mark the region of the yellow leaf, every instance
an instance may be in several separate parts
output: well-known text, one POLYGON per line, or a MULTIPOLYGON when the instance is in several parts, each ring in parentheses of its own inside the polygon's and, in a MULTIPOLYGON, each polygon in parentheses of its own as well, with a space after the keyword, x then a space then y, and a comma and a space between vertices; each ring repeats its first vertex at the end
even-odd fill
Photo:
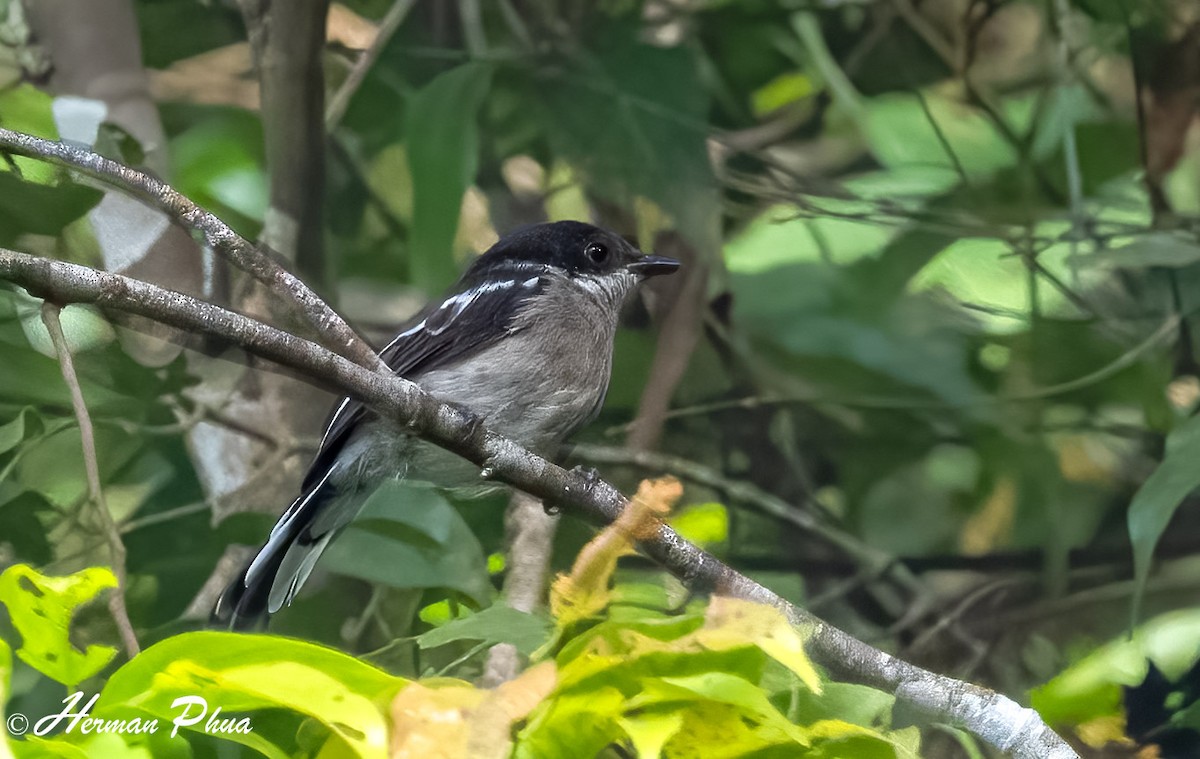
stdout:
POLYGON ((768 725, 759 725, 746 719, 742 711, 733 706, 711 702, 702 702, 683 713, 684 719, 682 727, 673 735, 664 748, 662 755, 665 759, 731 759, 753 754, 773 746, 786 745, 799 748, 788 736, 768 725))
POLYGON ((998 545, 1008 541, 1015 516, 1017 491, 1015 482, 1008 476, 1003 476, 998 481, 981 508, 964 525, 959 537, 960 550, 967 555, 981 555, 992 550, 998 545))
POLYGON ((557 683, 557 676, 555 663, 547 661, 530 668, 514 680, 504 683, 491 692, 468 721, 469 737, 466 754, 467 759, 503 759, 511 754, 512 742, 512 726, 517 722, 526 718, 554 689, 557 683))
POLYGON ((404 688, 393 700, 391 708, 393 730, 390 756, 394 759, 458 759, 464 755, 467 745, 468 734, 465 728, 468 714, 486 698, 486 692, 477 689, 466 683, 432 687, 419 683, 413 683, 404 688))
POLYGON ((545 662, 527 670, 515 679, 489 691, 478 689, 465 682, 451 679, 431 679, 409 685, 396 696, 392 703, 392 739, 390 757, 396 759, 502 759, 512 753, 512 725, 528 716, 554 689, 558 681, 554 662, 545 662))
POLYGON ((7 606, 11 620, 22 637, 22 645, 16 652, 18 657, 42 673, 64 684, 74 685, 96 674, 116 655, 116 647, 102 645, 90 645, 80 651, 70 640, 70 624, 76 608, 92 600, 104 589, 116 587, 118 581, 107 567, 92 567, 70 575, 59 577, 43 575, 27 565, 17 564, 6 569, 0 576, 0 601, 7 606))
POLYGON ((669 512, 671 505, 682 496, 682 485, 676 478, 669 477, 656 480, 646 480, 641 483, 637 493, 614 523, 605 528, 581 550, 569 575, 560 575, 552 584, 550 602, 551 611, 560 630, 580 620, 595 616, 607 606, 610 600, 608 585, 619 557, 631 553, 634 541, 658 528, 660 518, 669 512))
POLYGON ((857 736, 867 736, 877 738, 881 737, 879 733, 864 727, 840 720, 819 720, 806 728, 813 740, 834 740, 857 736))
POLYGON ((1127 746, 1134 746, 1133 742, 1127 737, 1125 719, 1123 714, 1111 714, 1092 719, 1077 726, 1075 730, 1080 739, 1091 748, 1100 749, 1111 743, 1115 743, 1127 746))
POLYGON ((733 648, 751 643, 794 673, 812 691, 819 694, 822 690, 819 676, 804 650, 804 641, 799 633, 779 610, 769 606, 735 598, 714 596, 707 609, 705 626, 695 633, 698 640, 709 649, 733 648))

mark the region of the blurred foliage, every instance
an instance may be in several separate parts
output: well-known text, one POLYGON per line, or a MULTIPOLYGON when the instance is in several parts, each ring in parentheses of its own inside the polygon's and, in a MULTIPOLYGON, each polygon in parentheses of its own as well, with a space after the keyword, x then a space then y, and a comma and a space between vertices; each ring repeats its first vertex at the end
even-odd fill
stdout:
MULTIPOLYGON (((1197 15, 1191 2, 898 0, 525 3, 414 3, 331 131, 327 155, 327 261, 340 310, 380 340, 501 232, 534 220, 591 217, 652 247, 673 241, 704 276, 698 343, 676 388, 659 448, 692 465, 676 526, 708 549, 791 600, 919 664, 998 688, 1035 706, 1098 757, 1105 743, 1154 743, 1153 735, 1125 735, 1122 690, 1146 681, 1152 661, 1172 683, 1196 661, 1200 631, 1179 621, 1195 611, 1200 364, 1195 356, 1200 284, 1197 15), (1173 669, 1140 642, 1173 625, 1173 669), (802 530, 786 509, 804 510, 821 530, 802 530)), ((889 696, 826 682, 823 694, 788 688, 761 649, 680 654, 704 615, 676 581, 635 560, 621 559, 612 590, 594 597, 607 621, 567 627, 496 604, 504 569, 503 497, 467 501, 398 484, 377 492, 362 519, 329 549, 325 577, 274 622, 271 630, 370 657, 385 673, 298 641, 195 636, 183 614, 229 544, 260 542, 272 518, 243 512, 214 525, 186 434, 215 413, 190 392, 216 382, 180 358, 160 368, 137 364, 98 313, 71 305, 62 314, 96 426, 103 488, 128 550, 128 607, 147 653, 109 674, 126 696, 182 685, 153 682, 151 662, 188 661, 251 709, 244 679, 225 680, 227 668, 295 664, 297 683, 335 682, 385 724, 392 692, 411 679, 463 714, 491 714, 482 690, 422 678, 479 676, 483 650, 505 640, 527 656, 561 635, 556 691, 546 696, 532 671, 518 752, 555 751, 563 729, 579 742, 585 714, 601 713, 589 741, 627 740, 646 756, 685 733, 699 738, 755 713, 740 735, 769 757, 773 739, 812 743, 811 756, 844 755, 822 747, 820 720, 842 720, 870 731, 860 739, 890 756, 917 750, 906 732, 888 732, 889 696), (575 652, 594 644, 632 661, 573 691, 562 684, 575 652), (631 684, 650 673, 658 643, 670 652, 639 702, 631 684), (725 677, 763 687, 765 703, 725 677)), ((165 133, 171 183, 249 237, 263 228, 268 173, 245 32, 232 2, 135 0, 143 53, 165 133)), ((53 579, 108 561, 104 538, 87 505, 78 429, 32 299, 6 289, 0 292, 0 566, 30 564, 53 579)), ((35 160, 0 157, 0 246, 99 264, 90 211, 103 197, 95 184, 35 160)), ((0 125, 55 138, 70 112, 15 0, 0 0, 0 125)), ((593 444, 620 445, 650 376, 656 343, 646 324, 674 302, 670 289, 634 311, 618 340, 612 386, 599 421, 581 436, 593 444)), ((283 693, 254 692, 270 751, 317 753, 342 730, 283 693)), ((23 621, 10 609, 0 633, 15 652, 7 712, 54 714, 62 696, 20 644, 23 621)), ((73 619, 67 670, 118 638, 106 613, 86 607, 73 619)), ((568 568, 592 534, 583 524, 561 521, 552 565, 568 568)), ((925 734, 928 756, 979 756, 970 740, 941 728, 925 734)), ((329 93, 339 88, 359 53, 331 41, 326 66, 329 93)), ((360 0, 337 6, 361 21, 382 19, 392 2, 360 0)), ((157 736, 154 753, 216 755, 192 734, 187 745, 157 736)), ((606 463, 602 474, 629 488, 656 470, 606 463)), ((136 163, 125 132, 102 130, 104 148, 136 163)), ((425 735, 427 718, 416 710, 411 735, 425 735)))

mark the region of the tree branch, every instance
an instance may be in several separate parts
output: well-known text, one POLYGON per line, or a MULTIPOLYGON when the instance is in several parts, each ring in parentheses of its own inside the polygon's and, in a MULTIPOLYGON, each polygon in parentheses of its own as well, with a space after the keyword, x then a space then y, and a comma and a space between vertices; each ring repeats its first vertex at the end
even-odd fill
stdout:
POLYGON ((381 53, 415 4, 415 0, 395 0, 380 22, 376 35, 369 48, 361 53, 347 77, 338 88, 328 104, 325 113, 325 128, 327 133, 332 134, 339 125, 353 97, 360 87, 381 53))
MULTIPOLYGON (((507 571, 502 588, 502 602, 511 608, 525 612, 533 612, 544 604, 552 552, 558 517, 547 513, 541 501, 519 490, 512 493, 505 517, 507 571)), ((490 648, 480 681, 484 687, 495 687, 516 677, 520 671, 520 656, 516 647, 510 643, 499 643, 490 648)))
POLYGON ((106 504, 100 479, 93 425, 82 394, 82 390, 76 374, 71 353, 60 320, 60 306, 47 300, 42 307, 41 316, 56 351, 64 380, 69 389, 73 408, 80 431, 88 491, 110 549, 110 560, 118 585, 110 596, 109 606, 128 656, 132 658, 139 653, 140 647, 127 612, 125 593, 127 587, 126 550, 118 528, 106 504))
MULTIPOLYGON (((235 343, 250 352, 292 368, 321 383, 369 404, 382 417, 405 425, 410 432, 455 453, 481 467, 481 476, 504 482, 544 500, 567 507, 594 524, 611 524, 628 502, 612 485, 577 471, 567 471, 485 428, 477 416, 435 400, 406 379, 372 372, 303 339, 213 305, 142 282, 72 264, 48 260, 0 249, 0 278, 22 286, 32 294, 58 303, 85 302, 152 318, 181 329, 216 336, 235 343)), ((660 522, 654 535, 640 542, 641 550, 696 591, 734 596, 776 606, 807 636, 811 655, 837 675, 888 691, 934 718, 961 725, 995 747, 1021 759, 1077 759, 1077 754, 1032 711, 993 691, 929 672, 875 649, 793 605, 681 538, 674 530, 660 522)))
POLYGON ((291 0, 285 3, 268 0, 239 0, 252 46, 261 86, 261 115, 270 184, 269 201, 260 240, 295 265, 304 277, 320 286, 327 280, 323 250, 324 226, 323 222, 325 173, 324 86, 322 59, 329 0, 291 0))
POLYGON ((265 251, 248 242, 217 217, 203 209, 161 180, 90 151, 0 127, 0 150, 74 169, 119 189, 166 213, 171 218, 185 227, 202 233, 213 248, 231 263, 252 276, 290 305, 294 306, 314 329, 324 345, 366 367, 382 371, 383 365, 369 345, 351 329, 337 313, 303 282, 285 269, 265 251))

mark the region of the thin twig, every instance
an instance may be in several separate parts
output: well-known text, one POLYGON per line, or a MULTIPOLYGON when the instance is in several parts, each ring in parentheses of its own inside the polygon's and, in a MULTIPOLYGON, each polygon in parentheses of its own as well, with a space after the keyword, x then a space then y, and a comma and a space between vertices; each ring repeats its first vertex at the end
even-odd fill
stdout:
MULTIPOLYGON (((719 411, 741 409, 745 410, 791 404, 835 405, 866 409, 902 411, 934 410, 1000 406, 1011 403, 1032 402, 1083 389, 1107 379, 1129 367, 1172 334, 1177 329, 1183 314, 1170 316, 1147 338, 1109 363, 1087 374, 1074 379, 1020 393, 982 397, 961 402, 955 402, 931 398, 894 398, 875 396, 824 396, 816 394, 802 396, 772 397, 753 396, 709 403, 671 410, 665 417, 669 419, 708 414, 719 411)), ((613 433, 624 431, 623 425, 610 429, 613 433)))
MULTIPOLYGON (((1063 141, 1064 159, 1067 177, 1070 217, 1073 231, 1084 223, 1082 170, 1077 146, 1074 113, 1071 109, 1063 109, 1063 116, 1067 122, 1063 128, 1063 141)), ((1053 17, 1058 28, 1058 52, 1060 68, 1058 86, 1064 88, 1071 84, 1074 71, 1073 67, 1069 35, 1071 22, 1071 10, 1069 0, 1053 0, 1053 17)), ((1077 243, 1072 240, 1071 247, 1071 255, 1075 256, 1077 243)))
POLYGON ((120 534, 127 534, 149 526, 175 520, 175 519, 211 510, 211 505, 203 501, 198 501, 146 516, 124 522, 120 527, 120 534))
POLYGON ((188 229, 202 233, 211 247, 234 265, 251 275, 287 303, 295 307, 315 330, 322 344, 362 366, 380 371, 387 371, 382 362, 368 344, 323 300, 298 278, 286 270, 266 251, 244 239, 221 220, 157 178, 81 148, 0 127, 0 149, 22 156, 77 170, 104 183, 122 190, 163 212, 188 229))
POLYGON ((325 126, 327 133, 332 134, 339 125, 354 95, 358 90, 381 53, 415 4, 415 0, 395 0, 380 22, 376 35, 370 46, 360 54, 349 74, 330 100, 325 113, 325 126))
POLYGON ((70 391, 75 416, 80 430, 84 462, 89 493, 109 547, 111 564, 119 586, 109 596, 109 605, 127 654, 131 658, 137 655, 140 649, 127 609, 125 593, 127 589, 126 550, 118 528, 107 506, 100 478, 93 427, 60 320, 60 306, 50 301, 44 301, 41 315, 57 354, 64 380, 70 391))
POLYGON ((918 88, 914 87, 912 91, 917 99, 920 106, 939 143, 952 163, 964 186, 970 187, 971 183, 965 168, 944 131, 932 112, 925 94, 918 88))
POLYGON ((662 237, 656 246, 660 252, 667 252, 688 263, 661 323, 649 375, 642 390, 635 419, 631 425, 627 443, 630 448, 649 450, 656 447, 661 436, 665 417, 678 386, 682 380, 702 332, 701 326, 706 306, 706 292, 710 273, 709 252, 690 244, 681 234, 671 233, 662 237))

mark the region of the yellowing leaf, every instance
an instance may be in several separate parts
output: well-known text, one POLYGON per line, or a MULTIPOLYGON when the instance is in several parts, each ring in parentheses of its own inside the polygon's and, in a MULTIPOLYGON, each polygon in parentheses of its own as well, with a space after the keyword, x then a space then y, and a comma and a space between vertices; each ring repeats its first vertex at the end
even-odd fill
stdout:
POLYGON ((1116 743, 1132 747, 1134 743, 1126 736, 1126 722, 1123 714, 1112 714, 1095 718, 1079 725, 1075 729, 1076 733, 1083 742, 1090 747, 1100 749, 1110 743, 1116 743))
POLYGON ((390 755, 392 759, 455 759, 464 756, 467 746, 466 720, 470 712, 484 700, 486 693, 465 683, 433 688, 420 683, 413 683, 402 690, 393 700, 391 708, 392 720, 392 738, 390 755))
POLYGON ((625 699, 623 694, 615 688, 603 686, 575 694, 560 694, 543 702, 530 717, 528 725, 521 730, 512 755, 513 759, 545 759, 549 757, 595 757, 608 745, 620 739, 622 731, 616 720, 621 715, 625 699))
POLYGON ((1017 495, 1015 481, 1009 476, 1001 476, 983 505, 964 525, 959 537, 960 550, 967 555, 983 555, 1009 539, 1015 516, 1017 495))
POLYGON ((805 728, 813 739, 833 740, 855 736, 881 737, 878 733, 867 728, 840 720, 820 720, 805 728))
POLYGON ((779 610, 769 606, 735 598, 716 596, 710 602, 704 627, 695 633, 698 640, 707 647, 717 649, 741 646, 751 643, 794 673, 812 692, 821 693, 821 686, 819 676, 804 650, 802 637, 779 610))
POLYGON ((392 738, 391 759, 503 759, 511 754, 513 725, 526 717, 543 702, 555 688, 557 679, 554 662, 545 662, 527 670, 518 677, 490 691, 478 689, 465 682, 453 680, 429 680, 409 685, 392 700, 392 738))
POLYGON ((683 714, 678 712, 662 713, 647 712, 620 718, 617 721, 632 742, 638 757, 659 757, 666 742, 678 732, 683 723, 683 714))
POLYGON ((685 711, 683 726, 667 743, 661 755, 666 759, 730 759, 749 755, 773 746, 794 745, 787 735, 770 726, 759 725, 750 720, 738 709, 730 705, 706 702, 685 711))
POLYGON ((544 662, 527 670, 514 680, 502 684, 488 695, 469 720, 469 737, 466 754, 467 759, 502 759, 509 756, 512 746, 512 725, 526 717, 554 690, 557 680, 554 662, 544 662))
POLYGON ((658 518, 667 514, 672 504, 682 496, 682 485, 676 478, 669 477, 656 480, 646 480, 641 483, 637 493, 614 523, 605 528, 582 549, 569 575, 560 575, 554 582, 551 589, 550 606, 559 631, 580 620, 594 616, 604 609, 610 601, 609 582, 619 557, 631 553, 633 543, 646 532, 655 529, 659 523, 658 518))
MULTIPOLYGON (((331 734, 330 745, 322 755, 382 759, 388 752, 388 726, 382 708, 405 681, 334 649, 302 641, 274 636, 205 631, 174 635, 150 647, 116 671, 102 690, 95 716, 109 718, 150 715, 168 724, 180 714, 172 703, 181 696, 200 696, 206 701, 208 718, 219 705, 223 715, 247 714, 254 728, 250 733, 224 733, 224 738, 244 745, 272 759, 289 757, 293 752, 290 742, 276 743, 279 738, 291 735, 310 718, 331 734), (259 713, 278 728, 260 730, 259 713)), ((206 725, 204 717, 188 730, 203 731, 206 725)))
POLYGON ((20 659, 47 676, 66 685, 75 685, 100 671, 116 655, 116 647, 92 645, 81 651, 70 642, 70 623, 75 609, 94 598, 100 591, 117 585, 116 578, 108 568, 94 567, 63 577, 50 577, 41 574, 27 565, 19 564, 8 568, 0 576, 0 599, 7 607, 14 626, 22 636, 22 645, 16 652, 20 659))

